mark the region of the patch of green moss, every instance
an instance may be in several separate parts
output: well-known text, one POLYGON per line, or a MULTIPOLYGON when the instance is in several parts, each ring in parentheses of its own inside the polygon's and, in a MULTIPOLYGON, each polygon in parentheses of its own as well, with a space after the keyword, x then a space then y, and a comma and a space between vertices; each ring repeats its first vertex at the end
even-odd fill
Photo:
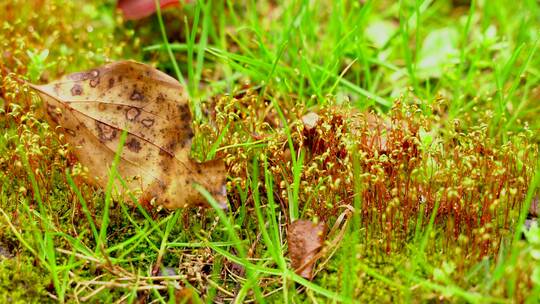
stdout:
POLYGON ((51 280, 47 273, 43 271, 39 267, 35 266, 33 258, 26 256, 20 256, 13 258, 4 258, 0 257, 0 303, 43 303, 54 302, 51 298, 47 296, 47 289, 51 285, 51 280))

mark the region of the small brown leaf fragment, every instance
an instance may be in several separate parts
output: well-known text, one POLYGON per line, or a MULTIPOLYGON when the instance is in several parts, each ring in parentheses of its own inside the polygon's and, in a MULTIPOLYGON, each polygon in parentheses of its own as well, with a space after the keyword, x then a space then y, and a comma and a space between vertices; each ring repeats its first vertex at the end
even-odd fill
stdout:
POLYGON ((538 217, 540 213, 540 197, 538 196, 537 196, 532 200, 530 208, 529 213, 532 217, 538 217))
POLYGON ((240 264, 237 263, 229 260, 225 260, 224 262, 224 266, 222 270, 221 276, 222 278, 226 278, 228 276, 227 272, 228 272, 234 276, 242 278, 245 278, 246 272, 246 271, 245 267, 240 264))
POLYGON ((313 112, 310 112, 306 114, 301 118, 304 125, 304 128, 309 131, 316 127, 319 121, 319 115, 313 112))
POLYGON ((308 220, 297 220, 289 225, 287 232, 287 238, 289 250, 289 254, 292 262, 292 266, 296 273, 306 279, 311 280, 313 276, 312 272, 317 259, 317 255, 323 245, 326 235, 326 226, 323 222, 316 224, 308 220))
MULTIPOLYGON (((149 66, 132 61, 122 61, 113 63, 85 72, 74 73, 52 83, 33 87, 42 97, 49 122, 62 132, 70 135, 65 138, 81 164, 89 168, 91 178, 90 182, 101 187, 105 187, 108 179, 110 165, 119 146, 122 132, 128 133, 118 170, 128 184, 126 191, 141 193, 140 200, 144 204, 154 199, 160 204, 168 208, 178 208, 206 204, 206 200, 192 185, 199 184, 212 194, 223 206, 226 202, 225 180, 226 176, 225 166, 222 160, 215 160, 203 163, 199 163, 190 159, 191 140, 193 136, 191 116, 189 112, 189 101, 184 89, 175 79, 149 66)), ((127 193, 119 193, 127 199, 127 193)), ((119 182, 116 188, 123 189, 119 182)))
POLYGON ((13 255, 11 251, 8 246, 1 241, 0 242, 0 260, 8 258, 13 258, 13 255))

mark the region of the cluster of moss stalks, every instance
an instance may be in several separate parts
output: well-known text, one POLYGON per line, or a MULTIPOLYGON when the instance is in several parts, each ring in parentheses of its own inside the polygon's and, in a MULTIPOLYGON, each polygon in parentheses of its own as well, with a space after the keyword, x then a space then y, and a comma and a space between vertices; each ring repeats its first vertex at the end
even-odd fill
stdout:
MULTIPOLYGON (((346 106, 329 106, 311 111, 294 102, 274 103, 264 99, 255 91, 248 91, 237 95, 217 98, 213 102, 215 126, 204 125, 200 131, 216 138, 221 134, 225 149, 221 152, 228 164, 231 177, 229 189, 237 189, 232 201, 239 209, 245 191, 252 193, 247 182, 253 157, 265 158, 275 181, 274 197, 286 211, 295 177, 291 153, 296 153, 296 161, 302 161, 298 202, 303 217, 333 223, 339 216, 352 211, 360 215, 359 233, 363 244, 358 250, 363 258, 378 260, 377 256, 398 256, 410 253, 410 245, 415 245, 425 231, 432 230, 424 253, 433 264, 451 263, 451 277, 458 283, 466 285, 464 274, 480 261, 494 259, 509 245, 525 201, 537 164, 538 148, 534 143, 534 134, 529 129, 514 135, 504 145, 489 135, 489 120, 472 122, 466 118, 449 122, 438 115, 447 104, 440 99, 426 110, 404 100, 396 100, 388 115, 359 112, 346 106)), ((516 299, 525 299, 533 287, 534 257, 524 254, 515 286, 495 288, 491 294, 504 297, 508 296, 506 288, 517 288, 516 299)), ((259 190, 263 193, 269 191, 261 182, 259 190)))

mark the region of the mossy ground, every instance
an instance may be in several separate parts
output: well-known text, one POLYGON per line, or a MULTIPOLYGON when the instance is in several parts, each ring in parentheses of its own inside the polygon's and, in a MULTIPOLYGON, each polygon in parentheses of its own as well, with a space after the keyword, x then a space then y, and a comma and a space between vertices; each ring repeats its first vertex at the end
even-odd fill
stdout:
POLYGON ((0 141, 0 254, 0 300, 4 302, 131 302, 142 298, 148 302, 191 301, 348 302, 537 302, 540 297, 540 242, 534 229, 522 240, 521 226, 539 187, 538 149, 540 120, 540 58, 537 53, 540 23, 540 6, 534 1, 320 1, 194 2, 138 22, 123 22, 112 1, 77 2, 53 0, 49 1, 11 1, 0 4, 0 42, 0 127, 4 131, 0 141), (41 119, 40 102, 20 79, 44 83, 70 72, 85 70, 111 60, 129 58, 150 63, 184 81, 191 96, 197 136, 193 149, 194 158, 224 157, 229 167, 229 213, 210 209, 148 210, 113 201, 108 214, 103 210, 107 195, 82 183, 84 172, 56 132, 41 119), (326 222, 331 230, 313 282, 304 281, 289 269, 285 234, 287 223, 299 218, 326 222), (311 110, 321 117, 315 130, 306 130, 300 117, 311 110), (95 232, 107 226, 107 242, 99 243, 95 232), (381 113, 375 121, 385 130, 368 124, 376 116, 367 112, 381 113))

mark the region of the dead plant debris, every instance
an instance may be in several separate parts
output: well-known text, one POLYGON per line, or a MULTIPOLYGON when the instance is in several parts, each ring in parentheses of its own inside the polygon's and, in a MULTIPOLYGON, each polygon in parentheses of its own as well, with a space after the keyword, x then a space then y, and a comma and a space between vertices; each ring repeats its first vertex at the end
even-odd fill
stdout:
MULTIPOLYGON (((149 66, 131 61, 122 61, 106 65, 89 71, 70 74, 55 82, 45 85, 31 85, 37 90, 44 101, 44 108, 51 125, 60 127, 66 142, 70 144, 80 162, 89 169, 88 180, 101 187, 106 187, 109 174, 108 165, 112 163, 116 152, 121 142, 122 132, 128 132, 117 171, 126 181, 129 190, 140 197, 143 203, 148 203, 155 198, 158 203, 168 208, 178 208, 196 205, 203 205, 205 201, 198 191, 193 188, 192 184, 197 183, 204 186, 220 203, 225 204, 225 169, 223 161, 215 160, 203 163, 192 161, 189 156, 193 134, 191 116, 187 97, 182 86, 173 78, 149 66)), ((124 189, 117 181, 117 189, 124 189)), ((125 194, 123 190, 117 192, 125 194)))
POLYGON ((292 262, 292 266, 299 275, 307 279, 312 279, 313 274, 313 269, 317 259, 317 254, 322 248, 326 235, 326 226, 323 222, 317 223, 307 220, 296 220, 289 225, 287 232, 287 238, 289 249, 289 254, 292 262))

